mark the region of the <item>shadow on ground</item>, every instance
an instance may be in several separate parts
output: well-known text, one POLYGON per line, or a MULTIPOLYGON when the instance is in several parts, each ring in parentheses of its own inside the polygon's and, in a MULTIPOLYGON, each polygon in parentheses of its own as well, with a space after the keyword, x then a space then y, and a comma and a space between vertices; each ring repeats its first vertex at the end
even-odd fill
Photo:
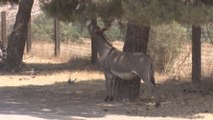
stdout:
POLYGON ((0 67, 0 71, 2 75, 12 75, 16 74, 21 75, 28 75, 31 70, 33 69, 36 73, 41 74, 48 74, 48 75, 56 73, 60 71, 61 72, 69 70, 70 71, 86 70, 91 71, 99 71, 100 69, 99 65, 95 64, 91 64, 91 62, 89 58, 73 58, 68 61, 69 62, 61 63, 30 63, 24 64, 20 71, 22 72, 15 73, 7 72, 3 71, 3 66, 1 63, 0 67))
POLYGON ((159 84, 159 89, 161 94, 162 100, 162 105, 159 109, 154 107, 154 100, 150 98, 148 94, 147 89, 143 84, 141 85, 140 98, 134 102, 122 101, 124 102, 115 102, 107 103, 103 101, 105 95, 104 80, 91 80, 89 81, 81 81, 71 84, 66 82, 62 83, 56 83, 52 85, 42 86, 34 86, 12 87, 0 87, 0 114, 5 115, 26 115, 40 118, 45 119, 64 120, 68 120, 72 119, 77 120, 85 120, 91 118, 99 118, 101 119, 109 115, 119 115, 149 117, 160 117, 183 118, 187 118, 192 119, 201 117, 203 116, 197 116, 197 114, 202 113, 208 113, 213 114, 213 82, 204 81, 202 85, 202 91, 198 91, 189 83, 177 81, 169 80, 166 82, 159 84))
MULTIPOLYGON (((134 102, 123 101, 121 102, 118 101, 107 103, 102 100, 105 96, 104 80, 98 80, 80 81, 70 84, 65 82, 63 83, 57 83, 52 85, 40 86, 5 87, 0 87, 0 115, 26 115, 44 119, 61 120, 68 120, 72 119, 79 120, 85 120, 88 118, 99 118, 101 119, 109 115, 124 115, 128 116, 151 117, 155 118, 156 117, 187 118, 191 119, 198 118, 203 118, 198 114, 203 113, 208 113, 213 114, 213 82, 211 77, 209 80, 203 82, 199 89, 195 88, 191 83, 175 80, 166 80, 166 82, 160 83, 158 87, 162 98, 162 105, 159 109, 154 107, 154 99, 150 97, 147 87, 142 83, 140 93, 140 98, 134 102)), ((75 58, 66 63, 54 64, 42 64, 38 63, 32 64, 26 64, 20 74, 26 75, 28 70, 34 69, 37 74, 46 74, 50 75, 60 71, 67 71, 65 70, 74 71, 80 70, 97 71, 101 69, 96 65, 91 65, 89 58, 75 58)), ((14 73, 0 73, 4 75, 10 75, 14 73)))

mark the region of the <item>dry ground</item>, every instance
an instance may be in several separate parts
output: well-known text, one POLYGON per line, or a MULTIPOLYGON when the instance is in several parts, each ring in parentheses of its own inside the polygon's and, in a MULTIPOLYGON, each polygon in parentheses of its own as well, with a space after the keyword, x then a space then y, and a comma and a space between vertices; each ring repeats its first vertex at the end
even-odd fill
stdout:
MULTIPOLYGON (((89 58, 90 54, 90 44, 88 40, 80 44, 74 43, 68 44, 62 44, 62 55, 58 58, 53 58, 53 45, 45 42, 41 42, 33 43, 33 49, 31 55, 26 55, 24 60, 26 64, 22 72, 18 74, 10 73, 0 73, 0 120, 82 120, 138 120, 142 119, 151 120, 188 120, 192 119, 199 120, 213 120, 213 80, 204 81, 199 91, 196 90, 191 84, 189 80, 175 80, 171 79, 165 75, 161 75, 157 74, 156 77, 159 89, 162 99, 162 104, 160 108, 154 108, 154 101, 151 97, 146 86, 142 82, 140 93, 140 98, 134 102, 123 101, 121 102, 117 101, 109 103, 104 102, 103 99, 105 95, 104 77, 98 66, 90 64, 89 58), (29 76, 33 70, 37 74, 34 76, 29 76), (71 81, 77 80, 72 83, 67 82, 70 78, 71 81)), ((113 43, 120 47, 122 43, 113 43)))

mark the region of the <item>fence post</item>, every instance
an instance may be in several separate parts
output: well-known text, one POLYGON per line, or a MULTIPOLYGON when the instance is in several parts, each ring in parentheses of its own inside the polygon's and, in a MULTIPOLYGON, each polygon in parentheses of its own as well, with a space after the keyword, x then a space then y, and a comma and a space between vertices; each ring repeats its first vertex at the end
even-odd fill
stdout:
POLYGON ((54 41, 55 43, 54 54, 56 57, 60 55, 60 22, 55 16, 54 21, 54 41))
POLYGON ((196 85, 200 85, 201 79, 201 28, 202 27, 198 26, 193 25, 192 28, 192 82, 196 85))
POLYGON ((6 11, 2 11, 1 14, 1 36, 4 48, 6 48, 7 37, 6 24, 6 11))
POLYGON ((26 45, 27 51, 27 53, 30 53, 32 44, 31 37, 31 18, 29 19, 28 28, 27 41, 26 40, 27 43, 27 47, 26 45))

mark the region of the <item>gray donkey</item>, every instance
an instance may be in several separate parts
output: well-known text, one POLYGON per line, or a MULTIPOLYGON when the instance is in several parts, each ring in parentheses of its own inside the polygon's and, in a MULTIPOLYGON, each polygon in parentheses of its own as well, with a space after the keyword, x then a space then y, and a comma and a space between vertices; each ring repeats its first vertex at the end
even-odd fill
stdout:
POLYGON ((126 80, 130 80, 138 76, 142 79, 147 86, 151 89, 151 91, 155 93, 156 105, 156 107, 160 106, 160 100, 157 89, 155 83, 154 74, 153 61, 149 56, 144 54, 140 52, 136 53, 130 52, 123 52, 113 47, 105 38, 103 34, 103 31, 95 24, 90 23, 88 26, 88 29, 93 39, 95 39, 96 44, 99 58, 99 61, 102 68, 103 69, 106 81, 106 86, 107 94, 106 99, 113 100, 113 93, 111 88, 113 76, 116 76, 122 79, 126 80))

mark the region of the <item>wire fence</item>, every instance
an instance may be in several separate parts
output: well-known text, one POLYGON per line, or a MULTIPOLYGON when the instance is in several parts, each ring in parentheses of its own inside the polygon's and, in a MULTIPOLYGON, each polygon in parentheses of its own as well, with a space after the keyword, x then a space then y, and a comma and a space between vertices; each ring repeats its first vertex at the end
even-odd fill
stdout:
MULTIPOLYGON (((191 44, 187 44, 183 45, 181 52, 178 56, 176 60, 172 69, 172 72, 174 76, 185 78, 186 77, 191 77, 192 67, 192 48, 191 44)), ((204 42, 203 42, 201 46, 201 74, 203 78, 207 78, 211 77, 212 79, 213 75, 213 44, 208 43, 204 42)))
MULTIPOLYGON (((6 27, 7 31, 7 35, 9 35, 11 32, 16 19, 16 15, 18 11, 18 5, 14 4, 10 5, 12 4, 6 4, 8 5, 4 5, 0 6, 0 12, 4 12, 5 10, 6 16, 6 22, 7 26, 6 27)), ((34 3, 31 14, 32 19, 34 17, 35 17, 41 13, 41 10, 39 6, 39 2, 40 1, 36 0, 34 3)), ((1 18, 0 22, 2 22, 2 20, 1 18)), ((2 13, 1 16, 2 17, 2 13)))
MULTIPOLYGON (((152 31, 151 32, 148 53, 149 54, 154 58, 157 71, 161 73, 165 73, 172 77, 179 79, 191 79, 192 71, 192 44, 191 37, 192 31, 190 25, 189 27, 181 26, 180 25, 176 23, 172 23, 171 25, 164 25, 156 26, 152 27, 152 31)), ((208 78, 212 78, 213 76, 213 37, 212 39, 213 31, 213 24, 208 24, 210 25, 202 26, 202 33, 201 42, 202 40, 201 49, 201 71, 202 77, 203 79, 208 78)))
MULTIPOLYGON (((1 28, 3 29, 0 29, 1 35, 1 40, 3 43, 4 47, 8 46, 7 45, 7 40, 11 33, 16 20, 16 16, 18 12, 18 5, 12 5, 8 4, 0 7, 1 13, 1 18, 0 23, 1 21, 1 28), (5 37, 6 36, 8 37, 5 37)), ((32 33, 31 35, 32 29, 32 25, 31 21, 32 21, 37 18, 37 16, 41 14, 43 12, 40 10, 39 1, 35 1, 35 2, 32 9, 30 21, 28 25, 28 37, 26 41, 27 52, 30 52, 31 48, 31 43, 32 33)), ((59 28, 57 27, 59 23, 59 21, 57 21, 53 20, 52 27, 53 25, 52 31, 57 31, 49 38, 53 38, 57 44, 56 43, 57 48, 55 50, 55 55, 57 56, 59 53, 59 42, 58 36, 59 32, 59 28), (56 36, 58 37, 55 37, 56 36)))

